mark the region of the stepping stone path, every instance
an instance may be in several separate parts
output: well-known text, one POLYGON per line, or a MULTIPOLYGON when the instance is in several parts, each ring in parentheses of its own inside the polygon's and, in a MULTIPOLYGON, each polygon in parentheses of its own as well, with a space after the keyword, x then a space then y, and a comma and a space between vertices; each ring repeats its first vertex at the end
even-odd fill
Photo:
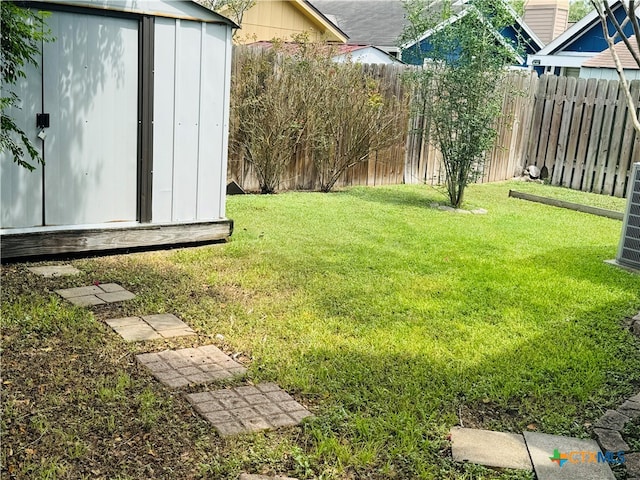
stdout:
POLYGON ((522 435, 454 427, 451 431, 452 455, 455 461, 467 461, 491 467, 508 468, 534 471, 538 480, 616 480, 607 462, 597 463, 598 455, 602 452, 595 441, 531 432, 526 432, 522 435))
POLYGON ((146 367, 157 380, 171 388, 177 388, 189 385, 205 384, 210 382, 231 379, 245 374, 246 370, 243 366, 233 360, 216 347, 211 345, 194 348, 188 348, 177 350, 167 350, 156 353, 148 353, 136 355, 137 361, 146 367))
MULTIPOLYGON (((186 394, 186 398, 203 417, 210 422, 222 437, 299 424, 305 418, 312 415, 309 411, 273 382, 251 386, 244 386, 186 394)), ((246 374, 246 368, 236 362, 215 346, 209 345, 200 347, 139 354, 135 358, 159 381, 170 388, 178 388, 237 378, 246 374)), ((197 334, 187 324, 171 313, 110 319, 104 321, 126 341, 131 342, 197 334)), ((91 306, 128 300, 136 297, 115 282, 82 287, 56 290, 57 294, 79 306, 91 306)), ((39 274, 52 276, 70 269, 54 270, 48 268, 36 270, 39 274)), ((272 478, 284 480, 288 477, 269 477, 244 474, 242 478, 247 480, 272 478)))
POLYGON ((28 270, 35 274, 40 275, 46 278, 50 278, 62 276, 70 276, 79 274, 80 270, 77 269, 70 265, 52 265, 50 266, 27 267, 28 270))
POLYGON ((452 456, 454 461, 474 463, 491 467, 534 470, 538 480, 616 480, 606 459, 615 464, 620 460, 620 452, 623 452, 625 466, 629 480, 640 480, 640 452, 631 452, 621 433, 626 423, 635 418, 640 418, 640 393, 629 398, 616 410, 608 410, 594 425, 594 433, 599 441, 582 439, 531 432, 526 432, 522 435, 456 427, 451 428, 452 456))
POLYGON ((79 306, 89 306, 119 302, 135 298, 134 294, 126 290, 120 285, 113 283, 102 284, 57 290, 56 293, 72 303, 79 306))
POLYGON ((170 314, 158 314, 139 317, 129 317, 104 320, 110 326, 128 342, 193 335, 197 335, 187 324, 174 315, 170 314))
MULTIPOLYGON (((455 427, 450 432, 453 461, 470 462, 491 467, 534 470, 538 480, 615 480, 609 464, 622 463, 625 467, 628 480, 640 480, 640 452, 631 452, 628 443, 624 440, 622 432, 629 421, 640 418, 640 392, 624 401, 616 410, 608 410, 593 426, 597 441, 580 439, 526 431, 523 435, 455 427), (624 462, 621 461, 620 452, 623 452, 624 462)), ((640 336, 640 313, 626 322, 626 326, 634 334, 640 336)))
POLYGON ((221 390, 187 394, 186 398, 203 417, 207 419, 222 437, 253 432, 280 427, 297 425, 302 419, 311 416, 310 412, 274 383, 266 383, 253 386, 245 386, 221 390))
POLYGON ((518 469, 531 471, 533 469, 529 455, 523 436, 515 434, 465 428, 454 427, 451 431, 452 451, 452 456, 455 461, 462 462, 469 462, 492 467, 518 469))
POLYGON ((525 432, 524 435, 534 468, 538 480, 616 480, 607 462, 598 462, 597 460, 600 449, 595 441, 533 432, 525 432))

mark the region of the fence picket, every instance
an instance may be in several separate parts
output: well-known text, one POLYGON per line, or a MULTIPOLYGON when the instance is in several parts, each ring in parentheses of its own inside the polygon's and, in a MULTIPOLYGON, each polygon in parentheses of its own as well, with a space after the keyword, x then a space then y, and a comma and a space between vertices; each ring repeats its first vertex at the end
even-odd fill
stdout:
MULTIPOLYGON (((549 180, 552 184, 624 197, 631 163, 640 160, 640 137, 632 127, 625 100, 616 81, 559 77, 546 75, 511 73, 503 98, 503 122, 499 122, 495 148, 487 154, 480 182, 507 180, 527 165, 546 166, 550 174, 549 180), (511 95, 514 90, 524 92, 519 95, 511 95)), ((405 104, 403 108, 402 137, 396 145, 371 154, 369 159, 353 167, 338 180, 336 187, 351 185, 379 185, 407 183, 443 184, 444 176, 440 153, 430 140, 430 120, 426 114, 411 115, 405 104)), ((280 189, 319 189, 320 180, 308 145, 303 144, 292 156, 292 161, 280 182, 280 189)), ((402 97, 407 94, 415 109, 420 101, 416 92, 408 90, 401 73, 406 69, 415 67, 367 65, 363 69, 364 73, 382 81, 381 94, 402 97)), ((249 161, 230 151, 227 178, 235 180, 247 191, 257 191, 259 186, 254 168, 249 161)), ((243 48, 234 50, 234 75, 242 66, 243 48)), ((640 80, 632 83, 632 97, 640 104, 640 80)))

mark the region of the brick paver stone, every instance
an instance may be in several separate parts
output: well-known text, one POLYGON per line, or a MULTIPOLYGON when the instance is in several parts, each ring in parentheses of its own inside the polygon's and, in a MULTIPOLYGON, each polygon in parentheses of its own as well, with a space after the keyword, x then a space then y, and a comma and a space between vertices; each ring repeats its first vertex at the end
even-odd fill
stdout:
MULTIPOLYGON (((188 325, 173 315, 169 314, 162 314, 139 317, 131 317, 112 319, 104 321, 110 326, 127 341, 135 341, 193 335, 197 335, 188 325), (156 321, 156 318, 161 319, 161 321, 156 321)), ((114 295, 121 292, 113 292, 103 295, 114 295)))
POLYGON ((621 405, 616 409, 618 412, 628 417, 633 420, 634 419, 640 417, 640 402, 628 400, 621 405))
POLYGON ((463 462, 468 462, 493 467, 532 470, 532 466, 529 457, 522 435, 466 428, 455 427, 451 429, 452 455, 454 461, 463 462))
POLYGON ((79 306, 88 306, 125 301, 135 298, 135 294, 128 291, 119 285, 114 283, 96 285, 56 290, 56 293, 71 302, 79 306))
POLYGON ((99 288, 108 293, 123 291, 126 291, 123 287, 118 284, 114 283, 107 283, 105 284, 99 284, 99 288))
POLYGON ((598 420, 594 423, 594 427, 598 428, 602 428, 620 431, 623 430, 625 424, 630 420, 628 416, 622 414, 614 410, 607 410, 603 416, 598 420))
POLYGON ((142 322, 138 324, 122 326, 117 328, 116 331, 122 336, 124 340, 128 342, 149 340, 153 340, 161 338, 159 334, 145 323, 142 322))
POLYGON ((222 437, 286 426, 296 425, 305 418, 311 416, 310 412, 274 383, 267 383, 254 386, 248 386, 188 394, 184 395, 187 399, 202 416, 209 421, 222 437))
POLYGON ((215 346, 208 346, 175 350, 166 350, 161 352, 136 355, 137 360, 147 368, 155 378, 167 386, 176 388, 188 385, 204 384, 225 379, 229 379, 243 374, 247 371, 243 366, 234 361, 215 346))
POLYGON ((624 440, 619 431, 614 430, 594 428, 594 432, 597 436, 598 442, 604 451, 617 452, 622 451, 624 452, 629 451, 629 446, 624 440))
POLYGON ((625 465, 627 473, 630 477, 640 477, 640 452, 636 452, 632 453, 625 454, 625 465))
POLYGON ((533 464, 537 480, 616 480, 607 462, 597 463, 597 456, 600 449, 595 441, 546 434, 535 432, 524 432, 525 441, 533 464), (568 460, 560 467, 559 462, 564 459, 568 460), (554 462, 553 458, 559 459, 554 462))
POLYGON ((35 274, 37 274, 47 278, 63 276, 68 276, 80 274, 80 270, 77 269, 70 265, 51 265, 49 266, 27 267, 28 270, 35 274))

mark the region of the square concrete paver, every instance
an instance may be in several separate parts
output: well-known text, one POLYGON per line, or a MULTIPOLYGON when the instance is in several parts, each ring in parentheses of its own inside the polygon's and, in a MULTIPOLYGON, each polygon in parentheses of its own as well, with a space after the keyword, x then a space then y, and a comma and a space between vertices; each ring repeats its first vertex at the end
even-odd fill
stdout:
POLYGON ((103 284, 57 290, 56 293, 72 303, 79 306, 88 306, 119 302, 135 298, 135 294, 128 291, 119 285, 114 283, 103 284))
POLYGON ((252 386, 247 386, 189 394, 185 395, 187 399, 202 416, 209 421, 221 436, 229 436, 239 434, 256 432, 262 430, 299 424, 304 418, 311 416, 310 412, 274 383, 265 383, 252 386))
POLYGON ((27 267, 28 270, 35 274, 37 274, 47 278, 76 275, 81 271, 70 265, 52 265, 50 266, 27 267))
POLYGON ((137 360, 148 368, 154 377, 167 386, 175 388, 188 385, 203 384, 232 378, 246 373, 246 369, 241 365, 230 358, 214 345, 176 350, 166 350, 161 352, 136 355, 137 360))
POLYGON ((532 470, 532 466, 526 446, 522 435, 466 428, 455 427, 451 429, 452 455, 454 461, 463 462, 469 462, 492 467, 528 470, 532 470))
POLYGON ((525 431, 524 436, 535 471, 538 480, 616 480, 607 462, 598 462, 598 453, 601 452, 595 441, 525 431))
MULTIPOLYGON (((128 342, 164 338, 168 338, 182 336, 196 335, 196 333, 185 323, 176 316, 169 314, 161 314, 139 317, 130 317, 111 319, 104 321, 110 326, 128 342), (162 321, 155 321, 159 319, 162 321)), ((103 295, 112 295, 120 292, 112 292, 103 295)))

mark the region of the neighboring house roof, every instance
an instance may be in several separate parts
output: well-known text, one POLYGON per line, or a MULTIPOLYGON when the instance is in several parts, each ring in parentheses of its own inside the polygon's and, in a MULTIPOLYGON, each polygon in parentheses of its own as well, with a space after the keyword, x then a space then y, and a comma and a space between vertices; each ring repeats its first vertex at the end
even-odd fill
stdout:
POLYGON ((312 40, 326 40, 331 42, 346 43, 349 38, 347 34, 307 0, 257 0, 255 4, 245 12, 242 21, 241 43, 246 43, 258 41, 267 41, 276 38, 284 40, 289 40, 297 34, 306 33, 312 33, 312 40))
MULTIPOLYGON (((602 68, 611 68, 615 70, 616 66, 610 51, 607 49, 591 58, 583 63, 581 67, 602 68)), ((619 42, 613 47, 621 62, 623 69, 633 69, 638 70, 640 68, 633 57, 631 53, 623 42, 619 42)), ((630 38, 631 44, 635 51, 638 52, 635 36, 630 38)))
POLYGON ((405 64, 402 61, 378 47, 370 45, 352 45, 348 44, 338 46, 337 49, 338 55, 333 56, 333 60, 339 62, 350 60, 356 63, 383 64, 391 64, 395 63, 400 64, 405 64))
MULTIPOLYGON (((328 47, 333 55, 332 60, 341 62, 351 58, 354 62, 365 63, 374 63, 383 64, 398 63, 402 64, 403 62, 389 54, 383 50, 374 46, 368 45, 339 44, 328 47)), ((293 42, 287 42, 282 45, 283 51, 293 54, 299 50, 300 45, 293 42)), ((269 49, 273 47, 273 43, 268 41, 262 41, 249 44, 246 46, 269 49)))
POLYGON ((364 45, 372 45, 387 51, 398 51, 398 39, 406 24, 405 11, 401 0, 314 0, 314 5, 349 35, 349 43, 364 45))
MULTIPOLYGON (((603 34, 599 17, 596 11, 592 10, 589 14, 569 28, 562 34, 536 53, 529 55, 528 62, 534 65, 556 67, 581 67, 584 62, 606 50, 608 46, 603 34)), ((618 21, 622 21, 626 16, 620 0, 610 0, 609 4, 618 21)), ((633 33, 630 24, 625 27, 625 33, 629 35, 633 33)), ((613 25, 609 22, 610 31, 613 31, 613 25)))
MULTIPOLYGON (((521 65, 526 65, 526 55, 537 52, 543 48, 544 44, 508 4, 504 4, 513 18, 513 24, 499 31, 494 32, 497 41, 507 47, 512 51, 514 59, 521 65)), ((455 14, 435 27, 427 31, 420 37, 416 40, 405 43, 401 48, 405 51, 411 51, 419 47, 426 50, 425 45, 429 45, 429 38, 439 31, 467 16, 475 7, 467 0, 459 0, 452 5, 455 14)))

